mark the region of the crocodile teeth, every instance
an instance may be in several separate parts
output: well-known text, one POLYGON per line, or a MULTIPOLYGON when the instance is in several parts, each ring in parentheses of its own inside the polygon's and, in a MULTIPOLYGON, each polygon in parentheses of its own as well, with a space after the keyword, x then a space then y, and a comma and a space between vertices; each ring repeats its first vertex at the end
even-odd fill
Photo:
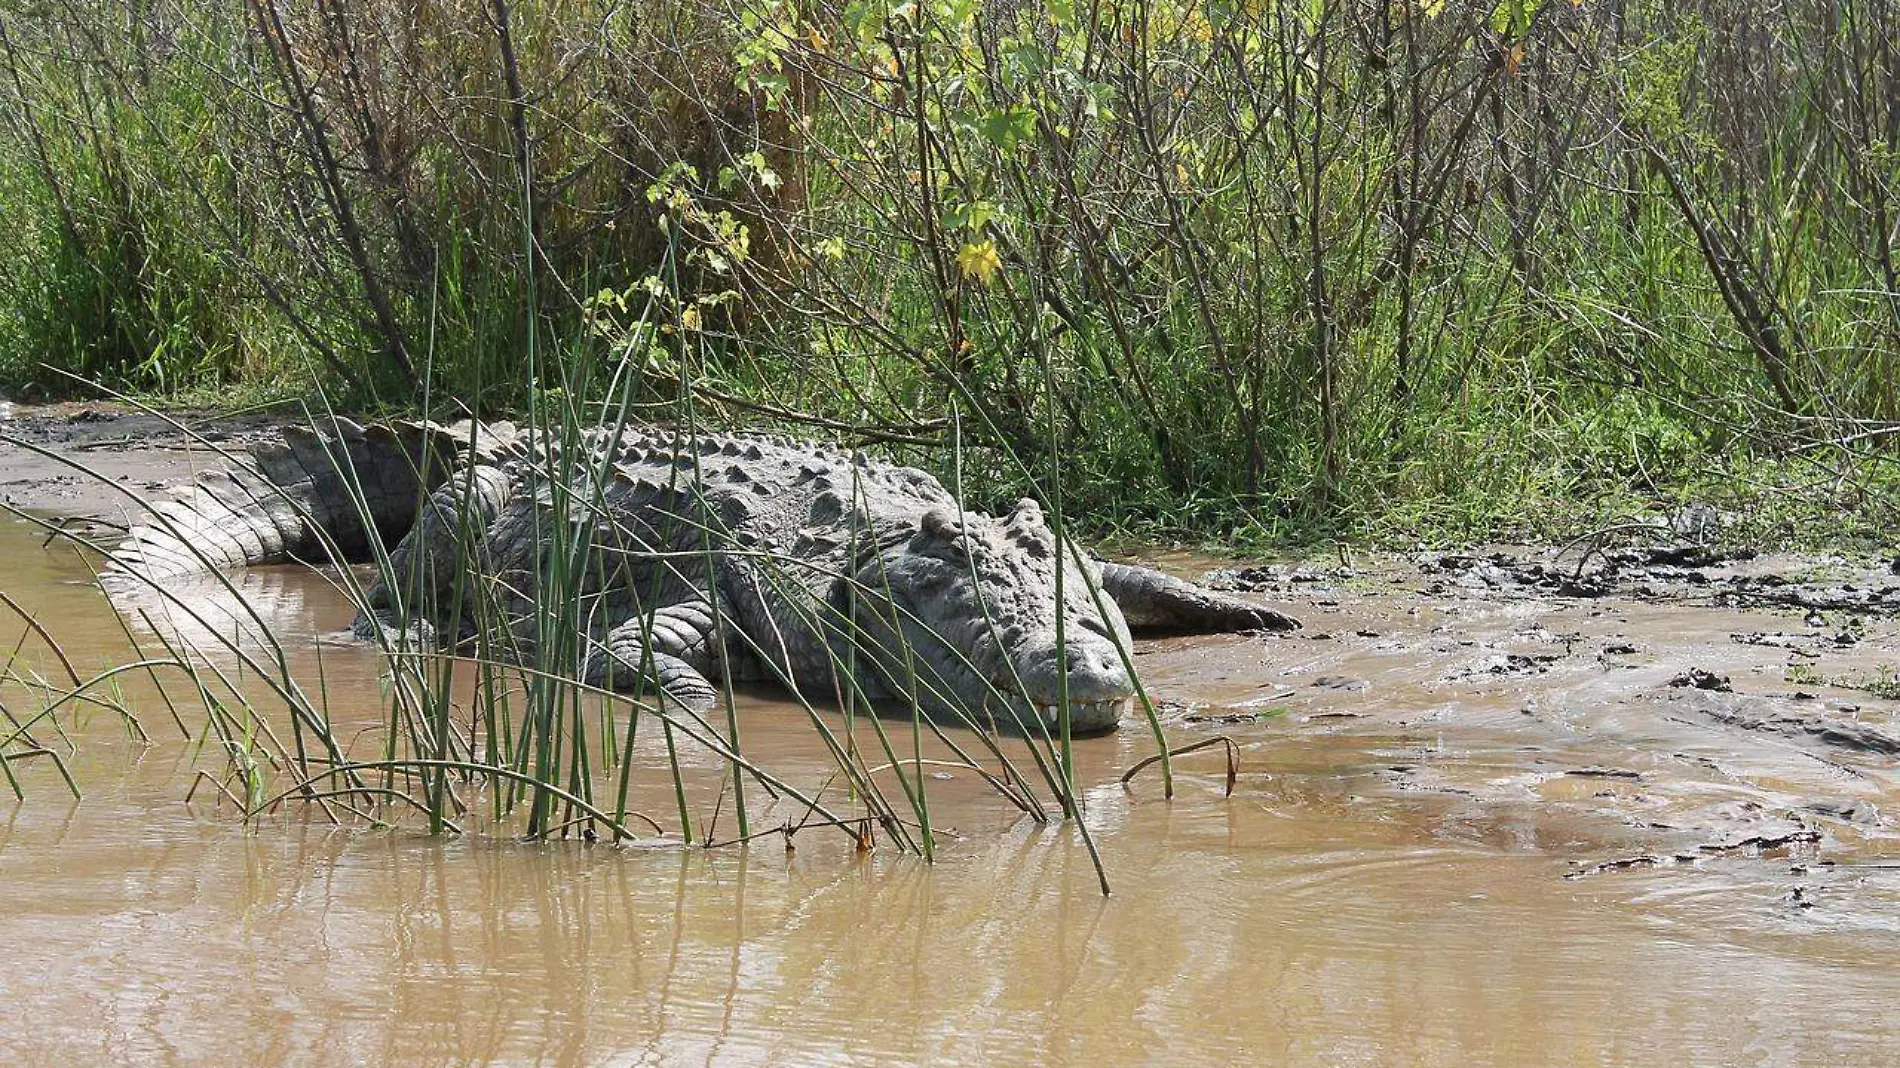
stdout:
MULTIPOLYGON (((1088 729, 1097 729, 1117 722, 1130 703, 1125 699, 1087 702, 1081 701, 1069 702, 1070 723, 1088 729)), ((1061 707, 1052 703, 1035 706, 1037 712, 1052 729, 1060 722, 1061 707)))

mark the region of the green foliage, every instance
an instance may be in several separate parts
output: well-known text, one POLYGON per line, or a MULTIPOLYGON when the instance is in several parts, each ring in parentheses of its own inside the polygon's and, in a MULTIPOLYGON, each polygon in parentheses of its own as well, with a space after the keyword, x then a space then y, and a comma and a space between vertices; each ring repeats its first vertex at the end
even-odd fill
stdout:
POLYGON ((1633 55, 1624 75, 1624 111, 1628 122, 1639 132, 1656 137, 1679 136, 1694 129, 1687 105, 1688 91, 1692 85, 1701 38, 1700 27, 1692 23, 1675 29, 1673 36, 1656 38, 1633 55))
POLYGON ((1740 0, 1608 5, 1510 0, 986 4, 955 0, 673 0, 632 11, 587 0, 511 4, 505 21, 471 0, 391 23, 251 1, 181 17, 166 4, 94 32, 79 9, 9 11, 0 82, 0 254, 24 267, 0 292, 0 339, 16 383, 39 361, 156 390, 244 378, 319 378, 360 404, 412 404, 420 379, 475 410, 516 409, 552 380, 528 380, 525 352, 627 352, 600 292, 662 294, 708 354, 690 381, 664 360, 644 365, 642 406, 696 393, 711 416, 855 433, 940 465, 953 433, 971 452, 978 503, 1002 503, 1056 475, 1076 512, 1103 527, 1235 540, 1438 531, 1481 536, 1531 518, 1686 490, 1699 470, 1765 463, 1836 440, 1860 443, 1845 463, 1885 462, 1900 381, 1900 157, 1889 145, 1892 100, 1853 88, 1893 82, 1895 20, 1884 3, 1756 20, 1740 0), (658 250, 677 242, 682 257, 662 278, 658 250), (156 62, 164 27, 168 44, 193 62, 156 62))

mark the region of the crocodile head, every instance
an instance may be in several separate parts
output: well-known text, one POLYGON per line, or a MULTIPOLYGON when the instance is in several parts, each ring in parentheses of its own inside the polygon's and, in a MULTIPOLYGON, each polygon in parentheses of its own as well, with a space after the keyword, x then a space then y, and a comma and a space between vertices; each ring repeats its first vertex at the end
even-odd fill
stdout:
POLYGON ((1128 650, 1129 630, 1119 608, 1100 589, 1100 570, 1088 562, 1086 575, 1070 552, 1061 552, 1038 504, 1025 498, 1007 517, 930 510, 910 536, 886 540, 857 564, 854 577, 859 592, 858 633, 886 695, 905 701, 914 671, 918 698, 925 710, 940 718, 1013 726, 1034 735, 1059 729, 1060 704, 1066 698, 1072 734, 1113 731, 1136 691, 1116 643, 1128 650), (1060 604, 1056 569, 1062 568, 1060 604))

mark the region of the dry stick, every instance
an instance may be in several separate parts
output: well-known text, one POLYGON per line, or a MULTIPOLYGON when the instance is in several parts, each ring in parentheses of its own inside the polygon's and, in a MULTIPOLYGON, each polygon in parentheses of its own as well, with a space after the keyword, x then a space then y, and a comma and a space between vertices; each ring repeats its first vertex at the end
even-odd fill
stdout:
POLYGON ((522 185, 523 201, 529 212, 528 227, 529 251, 530 257, 539 247, 538 225, 540 216, 534 209, 535 200, 530 157, 531 145, 527 124, 527 94, 523 84, 510 25, 510 12, 506 0, 490 0, 492 12, 492 28, 496 36, 502 60, 502 67, 509 96, 509 119, 516 157, 515 162, 522 185))
MULTIPOLYGON (((308 801, 337 802, 337 807, 368 822, 373 827, 395 827, 390 821, 371 815, 345 803, 341 799, 362 794, 374 798, 378 797, 405 803, 426 815, 430 814, 429 807, 410 794, 394 789, 369 785, 343 787, 324 791, 314 791, 299 799, 308 801)), ((460 835, 464 833, 461 827, 452 820, 443 815, 441 822, 452 834, 460 835)), ((268 813, 289 797, 285 794, 273 802, 272 808, 258 810, 253 816, 268 813)))
MULTIPOLYGON (((720 789, 715 801, 715 805, 705 829, 702 843, 703 847, 710 847, 721 811, 733 779, 730 766, 722 775, 720 789)), ((741 838, 750 837, 749 832, 742 830, 741 838)))
POLYGON ((851 821, 850 825, 828 821, 793 824, 789 820, 782 826, 754 832, 748 836, 721 841, 707 843, 706 848, 723 848, 774 835, 783 835, 786 840, 788 853, 796 850, 791 841, 796 832, 807 827, 848 826, 855 826, 857 821, 851 821))
MULTIPOLYGON (((4 778, 7 785, 18 801, 24 801, 24 794, 16 776, 12 772, 9 761, 4 758, 4 754, 0 752, 0 777, 4 778)), ((4 702, 0 702, 0 714, 4 714, 7 720, 18 727, 19 723, 5 706, 4 702)), ((36 749, 44 748, 28 736, 28 745, 36 749)))
POLYGON ((781 406, 748 399, 695 381, 691 387, 694 392, 719 403, 771 416, 782 421, 813 426, 855 436, 855 440, 870 443, 905 444, 927 447, 942 447, 943 439, 920 436, 925 431, 944 429, 948 422, 943 419, 926 419, 911 424, 907 427, 856 425, 781 406))
MULTIPOLYGON (((6 775, 6 785, 12 789, 15 800, 27 800, 27 794, 23 794, 19 788, 19 779, 13 778, 13 770, 6 765, 6 760, 0 760, 0 775, 6 775)), ((6 701, 0 701, 0 716, 6 716, 6 721, 19 729, 19 720, 13 717, 13 711, 6 706, 6 701)), ((27 738, 27 745, 33 749, 47 749, 29 734, 21 733, 21 737, 27 738)))
POLYGON ((0 602, 10 609, 32 629, 47 645, 58 659, 75 687, 80 686, 82 681, 69 659, 61 647, 37 620, 4 591, 0 591, 0 602))
MULTIPOLYGON (((30 747, 42 747, 40 743, 32 736, 30 732, 6 705, 4 701, 0 701, 0 714, 15 730, 15 738, 25 741, 30 747)), ((0 675, 0 683, 12 679, 24 682, 17 673, 10 671, 0 675)))
MULTIPOLYGON (((52 521, 53 527, 42 541, 41 550, 47 549, 55 540, 69 537, 65 530, 68 525, 77 523, 114 530, 122 534, 127 532, 129 528, 120 524, 96 518, 58 517, 52 521)), ((88 448, 87 443, 72 447, 82 450, 88 448)), ((132 441, 137 439, 128 438, 123 440, 132 441)))
POLYGON ((1640 137, 1640 146, 1669 189, 1672 200, 1696 239, 1699 252, 1728 310, 1758 356, 1763 369, 1787 413, 1801 413, 1807 409, 1793 394, 1787 373, 1792 361, 1775 324, 1768 318, 1756 296, 1735 270, 1736 258, 1697 209, 1680 174, 1650 137, 1640 137))
POLYGON ((1553 557, 1554 561, 1576 546, 1588 542, 1590 546, 1579 559, 1572 580, 1581 578, 1584 566, 1590 558, 1601 550, 1602 539, 1616 533, 1635 532, 1664 533, 1667 529, 1654 524, 1639 522, 1625 522, 1611 525, 1588 532, 1566 543, 1557 550, 1553 557))
POLYGON ((224 799, 228 800, 241 811, 246 807, 224 784, 213 777, 206 771, 200 769, 195 772, 193 784, 184 797, 183 804, 190 805, 200 782, 209 782, 221 794, 224 799))
POLYGON ((7 58, 7 69, 18 95, 22 124, 34 149, 33 154, 42 179, 53 196, 57 209, 62 231, 71 251, 83 258, 87 256, 86 244, 77 225, 74 211, 67 197, 65 186, 60 182, 50 160, 43 134, 33 108, 34 95, 29 93, 20 72, 16 48, 7 32, 5 20, 0 19, 0 48, 4 48, 7 58))
POLYGON ((18 661, 28 639, 32 632, 28 630, 23 630, 5 659, 5 664, 10 672, 11 665, 18 661))
MULTIPOLYGON (((312 783, 349 771, 379 770, 385 768, 419 770, 425 768, 447 771, 458 770, 489 777, 499 777, 522 782, 549 793, 589 818, 597 820, 621 837, 631 837, 624 826, 603 811, 562 788, 519 771, 495 765, 453 760, 421 759, 417 758, 367 762, 323 771, 305 781, 312 783)), ((306 784, 300 784, 287 791, 281 792, 256 810, 261 812, 295 795, 306 784)), ((381 788, 357 787, 339 791, 344 794, 374 792, 381 788)))
MULTIPOLYGON (((1211 738, 1167 751, 1169 756, 1179 756, 1217 745, 1225 745, 1227 752, 1227 769, 1224 796, 1231 796, 1235 788, 1238 774, 1238 745, 1224 735, 1211 738)), ((1147 757, 1133 765, 1120 778, 1120 783, 1125 789, 1134 777, 1145 768, 1162 760, 1162 754, 1155 754, 1147 757)))
POLYGON ((899 765, 911 765, 919 767, 931 766, 974 771, 987 777, 989 773, 976 764, 958 761, 952 761, 933 758, 912 757, 901 758, 893 762, 872 766, 865 769, 867 774, 874 774, 880 771, 895 769, 899 765))
MULTIPOLYGON (((77 755, 77 747, 55 715, 50 716, 46 714, 51 709, 43 709, 23 724, 15 735, 0 742, 0 748, 24 739, 33 745, 40 744, 30 739, 26 729, 45 718, 54 732, 65 745, 69 755, 77 755)), ((48 700, 54 689, 53 685, 36 671, 30 670, 23 672, 10 668, 1 681, 13 681, 38 693, 42 701, 48 700)))
MULTIPOLYGON (((563 837, 568 829, 584 824, 591 824, 595 818, 584 813, 569 818, 547 830, 542 837, 546 839, 556 837, 563 837)), ((655 828, 659 834, 664 835, 664 831, 659 829, 660 825, 650 817, 629 809, 627 814, 637 817, 655 828)), ((594 843, 595 837, 583 837, 590 844, 594 843)), ((594 834, 591 828, 585 833, 589 836, 594 834)))
POLYGON ((280 82, 295 105, 291 112, 316 166, 317 183, 334 215, 338 232, 372 311, 385 355, 392 359, 413 389, 419 381, 402 335, 399 320, 370 258, 367 243, 343 185, 343 169, 334 152, 330 134, 317 101, 315 87, 306 81, 294 46, 284 26, 274 0, 250 0, 262 35, 277 70, 280 82))
MULTIPOLYGON (((41 747, 37 747, 14 753, 0 753, 0 765, 37 757, 46 757, 51 759, 76 800, 81 799, 81 793, 64 761, 56 751, 41 747)), ((24 800, 23 794, 9 771, 7 777, 17 800, 24 800)))

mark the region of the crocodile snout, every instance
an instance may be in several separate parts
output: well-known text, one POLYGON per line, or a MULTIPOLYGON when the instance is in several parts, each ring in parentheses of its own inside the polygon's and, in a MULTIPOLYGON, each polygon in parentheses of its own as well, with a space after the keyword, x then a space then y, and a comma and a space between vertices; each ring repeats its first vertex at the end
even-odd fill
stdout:
POLYGON ((1028 641, 1017 651, 1018 673, 1030 704, 1051 732, 1059 728, 1061 700, 1066 697, 1072 734, 1099 733, 1115 729, 1136 689, 1118 651, 1110 640, 1087 631, 1072 631, 1065 636, 1066 657, 1059 656, 1053 633, 1028 641), (1066 660, 1066 680, 1062 680, 1062 666, 1066 660))

